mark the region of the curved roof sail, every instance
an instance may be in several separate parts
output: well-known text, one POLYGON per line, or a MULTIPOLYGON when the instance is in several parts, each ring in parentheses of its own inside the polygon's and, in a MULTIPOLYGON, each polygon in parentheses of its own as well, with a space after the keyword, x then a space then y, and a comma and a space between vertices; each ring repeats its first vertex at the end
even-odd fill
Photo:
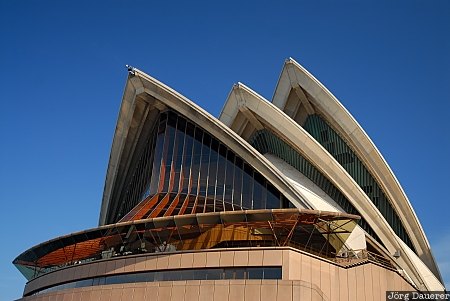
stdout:
MULTIPOLYGON (((373 142, 356 120, 331 92, 310 73, 293 59, 289 58, 285 63, 274 93, 272 101, 274 105, 278 107, 309 132, 324 145, 327 137, 321 137, 319 132, 313 133, 312 126, 317 126, 320 121, 322 126, 328 129, 327 134, 336 137, 333 142, 348 149, 345 154, 354 155, 354 159, 360 162, 359 168, 368 170, 363 176, 373 178, 373 180, 357 179, 361 176, 356 170, 352 175, 351 168, 346 168, 349 172, 372 199, 396 233, 419 257, 435 275, 438 279, 442 279, 431 251, 430 246, 422 227, 402 187, 384 158, 373 142), (312 125, 312 118, 319 121, 312 125), (378 195, 370 195, 376 190, 378 191, 378 195), (385 205, 378 199, 386 199, 385 205), (364 183, 371 183, 365 186, 364 183)), ((340 155, 337 150, 326 149, 336 157, 340 155)), ((345 155, 339 161, 345 166, 345 155)))
MULTIPOLYGON (((311 179, 320 185, 326 182, 326 186, 320 186, 325 191, 330 185, 335 187, 331 195, 336 196, 336 191, 341 193, 343 197, 335 198, 340 208, 347 212, 354 212, 362 217, 360 223, 368 234, 380 243, 390 257, 399 250, 404 256, 398 260, 406 271, 419 283, 425 283, 428 288, 432 287, 438 289, 442 287, 438 276, 430 277, 432 269, 425 268, 420 265, 421 259, 411 251, 412 247, 401 241, 390 222, 365 190, 339 160, 315 137, 302 126, 309 116, 314 116, 319 112, 313 100, 306 104, 297 102, 288 104, 288 108, 284 112, 244 85, 238 82, 232 89, 220 115, 219 119, 258 149, 274 154, 286 162, 299 169, 300 172, 307 176, 312 167, 316 169, 311 179), (307 163, 309 167, 301 169, 307 163), (303 123, 297 121, 303 118, 303 123), (299 108, 304 110, 298 113, 299 108), (299 158, 304 161, 299 163, 299 158)), ((319 209, 322 203, 315 197, 305 196, 306 201, 311 204, 314 208, 319 209)), ((297 87, 305 98, 308 92, 297 86, 297 87)), ((292 98, 293 88, 290 82, 291 91, 284 94, 292 98)), ((292 176, 282 171, 284 175, 291 180, 292 176)), ((422 253, 430 252, 429 248, 422 253)), ((282 169, 280 163, 276 167, 282 169)))
MULTIPOLYGON (((229 128, 191 101, 177 92, 162 83, 139 70, 135 69, 132 75, 128 77, 112 146, 111 151, 100 214, 100 225, 117 222, 117 213, 123 200, 123 193, 127 188, 126 183, 132 181, 133 171, 138 165, 139 158, 138 154, 142 153, 154 129, 160 112, 172 111, 194 124, 231 150, 235 156, 240 158, 260 174, 281 193, 282 197, 290 201, 297 208, 312 208, 309 204, 305 202, 302 196, 267 159, 229 128)), ((171 202, 163 198, 163 203, 171 202)))
MULTIPOLYGON (((406 195, 392 171, 372 141, 344 106, 316 79, 292 58, 285 62, 271 103, 240 82, 234 85, 218 118, 214 117, 187 98, 154 78, 130 66, 111 148, 102 200, 98 227, 53 239, 33 247, 19 255, 13 262, 29 282, 23 296, 42 293, 50 289, 67 288, 65 282, 49 288, 45 281, 55 276, 54 271, 115 257, 154 253, 230 248, 287 247, 322 257, 346 268, 371 262, 395 272, 419 291, 445 291, 442 279, 421 225, 406 195)), ((86 269, 77 267, 71 271, 86 269)))
MULTIPOLYGON (((161 191, 163 185, 174 186, 172 174, 177 173, 164 157, 161 162, 171 175, 168 184, 160 180, 157 190, 146 194, 133 203, 134 208, 122 206, 127 188, 133 181, 134 171, 142 165, 140 156, 149 145, 157 145, 156 132, 160 136, 161 114, 172 112, 186 123, 191 124, 213 139, 215 144, 220 144, 250 167, 278 191, 293 207, 341 212, 360 215, 359 225, 347 241, 359 245, 358 241, 365 240, 365 232, 372 246, 383 251, 386 256, 397 261, 420 288, 440 290, 442 281, 423 230, 403 190, 387 164, 369 137, 339 101, 318 81, 294 60, 288 59, 285 64, 271 103, 241 83, 236 84, 230 93, 219 118, 215 118, 187 98, 157 80, 137 69, 133 69, 127 80, 110 156, 99 222, 100 225, 180 214, 205 212, 209 210, 196 211, 195 206, 188 211, 176 207, 183 203, 188 204, 189 196, 174 195, 172 189, 161 191), (353 167, 357 163, 364 176, 358 175, 353 167), (397 259, 392 258, 398 250, 403 255, 397 259)), ((257 209, 233 204, 232 210, 257 209)), ((172 142, 162 147, 166 150, 175 147, 172 142)), ((217 210, 228 210, 225 204, 217 210)))

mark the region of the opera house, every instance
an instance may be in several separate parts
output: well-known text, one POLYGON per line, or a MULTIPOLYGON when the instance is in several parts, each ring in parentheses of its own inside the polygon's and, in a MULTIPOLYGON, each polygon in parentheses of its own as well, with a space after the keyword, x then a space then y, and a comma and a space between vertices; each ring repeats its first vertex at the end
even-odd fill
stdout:
POLYGON ((284 64, 272 101, 267 100, 241 83, 234 85, 218 118, 214 117, 181 94, 137 69, 130 67, 112 145, 101 207, 98 227, 59 237, 29 248, 12 262, 28 280, 21 300, 231 300, 386 300, 386 291, 444 291, 443 282, 427 238, 403 189, 376 146, 344 106, 312 75, 291 58, 284 64))

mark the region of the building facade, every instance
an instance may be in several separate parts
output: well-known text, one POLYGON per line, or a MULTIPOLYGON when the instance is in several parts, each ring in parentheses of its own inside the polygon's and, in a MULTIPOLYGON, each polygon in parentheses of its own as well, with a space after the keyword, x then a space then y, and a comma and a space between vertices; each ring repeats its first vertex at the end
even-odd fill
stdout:
POLYGON ((424 232, 403 190, 385 160, 362 128, 336 98, 316 79, 293 59, 285 61, 272 101, 268 101, 241 83, 234 85, 218 119, 212 116, 187 98, 141 71, 130 67, 111 150, 98 227, 56 238, 33 247, 19 255, 13 262, 28 280, 22 300, 385 300, 385 291, 444 291, 440 274, 424 232))

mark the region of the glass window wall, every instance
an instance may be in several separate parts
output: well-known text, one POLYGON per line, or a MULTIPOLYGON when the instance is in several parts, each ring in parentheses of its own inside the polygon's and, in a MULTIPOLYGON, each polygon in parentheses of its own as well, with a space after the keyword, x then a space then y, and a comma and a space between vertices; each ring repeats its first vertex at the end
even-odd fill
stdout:
POLYGON ((406 232, 400 219, 392 206, 390 201, 375 178, 373 177, 364 164, 346 142, 320 115, 315 114, 309 116, 303 126, 305 130, 315 138, 344 168, 355 181, 364 191, 387 221, 396 234, 415 252, 411 239, 406 232))
MULTIPOLYGON (((274 134, 265 129, 257 132, 253 135, 249 141, 253 147, 263 154, 268 153, 275 155, 298 170, 324 191, 327 194, 348 213, 362 216, 338 188, 314 166, 289 145, 274 134)), ((278 192, 271 186, 267 191, 267 208, 272 208, 273 202, 279 196, 275 195, 278 192)), ((382 242, 364 219, 360 219, 358 222, 361 227, 370 235, 379 242, 382 242)), ((260 189, 256 189, 256 196, 260 193, 260 189)))
POLYGON ((32 295, 37 295, 66 289, 88 287, 92 286, 118 284, 131 283, 151 282, 170 281, 199 280, 225 280, 248 279, 272 279, 270 280, 282 279, 282 267, 232 267, 230 268, 191 269, 142 272, 136 273, 113 275, 102 277, 98 277, 80 280, 54 286, 29 294, 32 295))
POLYGON ((115 221, 119 220, 141 202, 156 195, 160 196, 153 209, 147 216, 152 217, 168 215, 223 211, 251 209, 267 209, 289 207, 293 206, 280 192, 257 171, 226 146, 200 127, 183 117, 171 111, 161 113, 153 135, 151 136, 132 177, 121 206, 116 215, 115 221))

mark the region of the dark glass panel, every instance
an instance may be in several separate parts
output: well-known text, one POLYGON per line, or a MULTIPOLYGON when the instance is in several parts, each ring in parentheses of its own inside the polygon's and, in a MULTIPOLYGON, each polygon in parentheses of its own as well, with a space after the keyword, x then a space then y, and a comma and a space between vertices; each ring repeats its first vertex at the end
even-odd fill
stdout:
POLYGON ((237 157, 236 156, 234 172, 233 193, 233 200, 234 210, 240 210, 242 207, 241 192, 242 194, 242 186, 243 162, 241 158, 237 157))
POLYGON ((169 125, 167 126, 176 127, 177 119, 178 119, 178 115, 175 113, 171 111, 169 111, 168 114, 168 119, 167 123, 169 125))
POLYGON ((271 209, 281 208, 280 207, 280 195, 279 191, 272 185, 273 184, 267 183, 267 203, 266 208, 271 209))
POLYGON ((266 208, 266 195, 265 182, 264 178, 260 173, 256 172, 254 173, 253 190, 253 208, 256 209, 262 209, 266 208))
POLYGON ((195 280, 207 280, 206 276, 207 278, 208 269, 201 269, 197 270, 194 270, 193 272, 193 276, 195 280))
MULTIPOLYGON (((175 130, 174 125, 170 125, 169 122, 166 131, 162 162, 161 171, 161 177, 163 178, 163 182, 162 191, 164 192, 168 192, 170 177, 171 172, 172 158, 175 139, 175 130)), ((169 115, 168 122, 172 120, 169 115)))
POLYGON ((191 178, 192 186, 191 193, 195 195, 199 194, 198 193, 198 178, 200 169, 200 165, 202 146, 201 142, 202 136, 203 131, 199 128, 195 128, 195 136, 193 148, 193 153, 191 170, 191 174, 192 180, 191 178), (198 138, 200 138, 200 142, 199 140, 198 138))
POLYGON ((217 166, 216 187, 216 206, 219 206, 219 208, 216 208, 216 211, 222 211, 224 210, 223 206, 224 193, 224 189, 226 173, 226 168, 227 164, 226 157, 226 148, 225 146, 221 144, 219 148, 218 162, 217 166), (221 205, 218 204, 221 203, 221 205))
POLYGON ((282 195, 281 196, 281 205, 282 203, 281 207, 284 208, 295 208, 295 205, 287 199, 282 195))
POLYGON ((197 127, 195 128, 195 132, 194 136, 197 141, 202 142, 203 140, 203 130, 201 128, 197 127))
POLYGON ((247 279, 247 272, 245 268, 237 268, 236 270, 235 268, 234 275, 234 279, 247 279))
POLYGON ((193 123, 189 122, 187 122, 186 129, 186 135, 191 136, 189 137, 194 137, 194 135, 195 125, 193 123))
POLYGON ((144 278, 146 283, 147 282, 154 282, 155 280, 155 276, 156 272, 148 272, 143 274, 146 276, 144 278))
POLYGON ((225 269, 223 275, 224 278, 222 279, 235 279, 235 274, 234 269, 225 269))
POLYGON ((208 199, 215 200, 216 180, 217 176, 218 154, 218 146, 217 140, 213 139, 211 144, 210 157, 209 167, 208 188, 207 195, 208 199))
POLYGON ((206 279, 209 280, 220 280, 223 272, 222 271, 221 269, 208 269, 206 273, 206 279))
POLYGON ((235 166, 234 165, 234 154, 229 150, 228 149, 226 164, 225 189, 224 196, 224 201, 226 209, 227 210, 232 210, 233 196, 234 171, 235 166), (232 209, 227 209, 230 208, 232 209))
POLYGON ((200 184, 199 191, 199 195, 206 197, 209 170, 210 150, 211 136, 205 132, 203 137, 203 141, 201 157, 200 163, 201 163, 200 167, 199 186, 200 184))
POLYGON ((262 198, 263 193, 263 189, 264 189, 259 183, 254 180, 253 183, 253 209, 261 209, 265 208, 265 201, 263 201, 263 196, 262 198))
POLYGON ((118 284, 122 283, 123 277, 122 275, 113 275, 115 276, 110 276, 106 277, 106 283, 107 285, 114 284, 118 284))
POLYGON ((152 175, 150 185, 150 193, 151 195, 155 194, 159 192, 159 187, 161 171, 161 166, 162 158, 164 147, 166 124, 162 122, 160 122, 158 130, 158 134, 156 140, 155 153, 153 162, 152 175))
POLYGON ((159 272, 154 272, 153 275, 154 276, 153 279, 154 282, 163 281, 165 280, 165 271, 157 271, 159 272))
POLYGON ((180 275, 182 280, 194 280, 195 278, 194 279, 194 274, 193 270, 187 269, 189 270, 180 270, 177 272, 181 274, 180 275))
POLYGON ((253 170, 248 164, 244 164, 243 180, 242 191, 242 205, 243 209, 251 209, 252 207, 252 201, 253 195, 252 197, 253 179, 253 170))
POLYGON ((167 112, 163 112, 162 114, 161 112, 159 119, 160 117, 160 122, 163 122, 167 120, 167 112))
POLYGON ((224 144, 220 144, 219 149, 219 153, 221 157, 222 155, 222 157, 226 158, 227 152, 227 148, 224 144))
POLYGON ((249 268, 247 269, 248 273, 248 279, 264 279, 264 268, 249 268))
POLYGON ((164 281, 177 281, 181 280, 181 278, 182 274, 177 272, 178 271, 167 271, 165 274, 164 281))
POLYGON ((274 267, 270 268, 266 267, 265 269, 264 267, 264 279, 282 279, 282 269, 279 267, 274 267))
POLYGON ((234 164, 235 160, 235 154, 230 150, 228 150, 227 155, 227 160, 228 160, 234 164))
POLYGON ((177 129, 182 132, 184 133, 186 131, 186 127, 187 123, 186 119, 180 116, 178 116, 177 125, 177 129))
POLYGON ((182 173, 182 185, 181 183, 182 188, 181 192, 187 195, 189 186, 191 173, 192 150, 193 146, 193 137, 187 134, 186 133, 185 140, 182 168, 181 175, 182 173))
POLYGON ((211 135, 210 135, 206 132, 204 132, 203 137, 203 144, 206 146, 210 147, 212 139, 211 135))
POLYGON ((150 281, 147 279, 149 278, 147 274, 149 273, 135 273, 137 274, 132 274, 130 275, 132 280, 131 282, 135 282, 137 283, 150 281))
POLYGON ((183 159, 183 154, 185 141, 185 137, 184 133, 186 121, 182 118, 179 118, 178 121, 176 133, 176 139, 174 149, 173 160, 171 172, 172 173, 171 186, 173 192, 178 192, 179 190, 181 166, 183 159), (181 127, 180 124, 184 124, 181 127))
POLYGON ((147 150, 146 160, 145 158, 146 163, 144 167, 144 188, 143 186, 144 193, 139 200, 139 201, 146 198, 147 197, 151 194, 150 183, 151 185, 152 167, 155 154, 154 150, 156 149, 155 146, 157 135, 153 134, 150 140, 151 146, 149 150, 147 150))

